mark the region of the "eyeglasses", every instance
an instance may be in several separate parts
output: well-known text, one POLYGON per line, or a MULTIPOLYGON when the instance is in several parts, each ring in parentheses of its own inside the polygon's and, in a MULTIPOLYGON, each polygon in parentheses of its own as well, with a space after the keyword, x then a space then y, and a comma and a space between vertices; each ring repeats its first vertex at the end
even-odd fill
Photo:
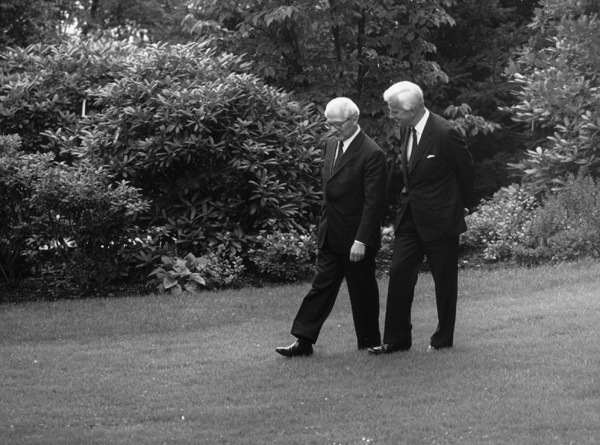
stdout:
POLYGON ((325 126, 330 129, 333 128, 340 130, 344 125, 347 122, 354 117, 352 116, 349 117, 341 122, 325 122, 325 126))

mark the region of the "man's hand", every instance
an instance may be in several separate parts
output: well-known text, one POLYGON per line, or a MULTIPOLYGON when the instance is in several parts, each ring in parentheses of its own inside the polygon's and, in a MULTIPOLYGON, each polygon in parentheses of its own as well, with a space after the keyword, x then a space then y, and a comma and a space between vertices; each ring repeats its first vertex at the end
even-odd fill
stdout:
POLYGON ((355 262, 361 261, 364 257, 366 252, 366 246, 358 241, 354 241, 354 242, 351 248, 350 257, 350 261, 355 262))

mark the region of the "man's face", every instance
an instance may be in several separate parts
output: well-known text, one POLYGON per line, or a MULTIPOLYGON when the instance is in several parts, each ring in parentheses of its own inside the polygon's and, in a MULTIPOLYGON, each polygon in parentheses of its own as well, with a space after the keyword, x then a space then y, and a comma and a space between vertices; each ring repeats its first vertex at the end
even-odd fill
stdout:
POLYGON ((388 103, 388 108, 390 113, 389 117, 397 122, 401 126, 409 126, 413 125, 413 121, 415 116, 415 110, 407 110, 400 101, 393 97, 388 103))
POLYGON ((337 140, 342 141, 348 139, 356 130, 356 116, 352 116, 348 117, 341 114, 337 112, 333 111, 327 117, 326 124, 330 130, 331 133, 337 140))

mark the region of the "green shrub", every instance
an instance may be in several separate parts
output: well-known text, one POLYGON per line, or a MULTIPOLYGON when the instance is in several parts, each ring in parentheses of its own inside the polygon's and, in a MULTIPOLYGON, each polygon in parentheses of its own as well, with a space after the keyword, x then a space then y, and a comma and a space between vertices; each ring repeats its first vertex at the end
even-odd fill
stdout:
POLYGON ((135 223, 139 214, 147 210, 148 206, 139 196, 138 190, 123 181, 115 183, 103 168, 83 163, 73 166, 56 163, 36 177, 30 202, 38 211, 37 217, 31 222, 34 235, 32 245, 35 255, 43 259, 40 263, 62 264, 64 269, 59 271, 79 292, 88 293, 98 290, 128 274, 122 263, 123 252, 129 250, 138 231, 135 223))
POLYGON ((258 275, 268 281, 277 282, 294 282, 309 279, 314 273, 315 264, 317 255, 316 234, 316 229, 313 225, 308 232, 293 230, 287 232, 262 230, 256 238, 256 245, 249 252, 249 259, 254 266, 258 275))
POLYGON ((102 110, 86 121, 80 146, 64 139, 63 150, 74 152, 108 166, 118 177, 129 180, 151 201, 153 218, 148 224, 167 228, 168 236, 176 240, 178 251, 204 253, 212 245, 224 243, 229 250, 240 252, 247 248, 252 236, 274 224, 274 229, 289 230, 307 226, 320 207, 319 172, 321 163, 315 134, 321 125, 313 108, 296 103, 289 94, 267 86, 257 78, 242 73, 246 66, 241 58, 217 55, 200 44, 168 46, 152 46, 141 50, 132 63, 132 72, 125 78, 92 91, 95 107, 102 110))
POLYGON ((513 249, 519 245, 526 244, 529 239, 529 231, 532 215, 532 211, 535 207, 535 198, 529 195, 517 186, 513 185, 497 192, 492 199, 479 205, 476 211, 467 216, 468 231, 461 235, 461 247, 468 253, 479 253, 484 262, 493 262, 511 259, 513 255, 513 249))
POLYGON ((160 292, 169 292, 177 296, 185 291, 195 293, 205 289, 221 288, 230 286, 237 282, 244 269, 241 258, 235 256, 223 249, 218 249, 217 252, 212 252, 197 258, 189 252, 184 258, 161 256, 162 265, 153 270, 150 274, 152 284, 155 284, 160 292))
POLYGON ((542 205, 533 211, 529 234, 530 242, 517 251, 517 260, 523 264, 536 264, 549 261, 555 262, 573 260, 585 257, 600 257, 600 185, 595 180, 588 176, 577 176, 569 175, 564 188, 547 194, 542 201, 542 205))
MULTIPOLYGON (((131 248, 138 231, 135 222, 148 206, 140 197, 137 190, 126 183, 113 181, 105 169, 82 162, 72 166, 55 162, 52 154, 27 154, 17 151, 14 144, 3 144, 0 154, 0 204, 2 211, 0 218, 0 249, 1 253, 0 268, 4 280, 13 281, 20 278, 18 268, 26 265, 29 276, 46 279, 48 288, 58 287, 88 293, 101 288, 129 273, 122 260, 126 251, 131 248)), ((4 137, 0 141, 12 140, 4 137)))
POLYGON ((597 1, 563 0, 542 0, 531 25, 537 36, 519 52, 515 63, 511 63, 506 72, 515 83, 518 102, 510 108, 514 119, 533 131, 535 139, 543 141, 541 145, 527 151, 520 163, 509 164, 522 175, 522 182, 538 192, 562 187, 570 174, 589 174, 597 177, 599 172, 598 148, 600 144, 600 109, 599 102, 600 76, 600 58, 597 51, 600 46, 600 18, 589 5, 598 5, 597 1))
POLYGON ((193 254, 189 254, 184 258, 163 256, 161 259, 163 264, 151 272, 149 276, 155 276, 152 282, 156 283, 158 290, 162 293, 169 292, 175 295, 180 295, 184 291, 195 293, 201 288, 206 287, 206 279, 198 272, 198 260, 193 254))
POLYGON ((210 251, 199 258, 198 269, 201 274, 206 277, 209 284, 212 288, 224 288, 236 286, 241 283, 241 279, 245 271, 245 267, 241 257, 227 249, 225 245, 221 245, 215 249, 210 251))
MULTIPOLYGON (((12 49, 1 55, 0 128, 22 136, 22 152, 53 152, 56 160, 64 161, 61 174, 75 174, 68 167, 82 162, 104 175, 106 184, 124 181, 138 189, 151 206, 149 212, 127 223, 140 226, 138 235, 126 236, 134 240, 151 235, 152 240, 127 246, 119 260, 128 264, 142 257, 140 272, 147 266, 155 267, 161 255, 179 256, 182 251, 209 255, 218 245, 230 252, 245 255, 260 230, 299 230, 312 222, 320 207, 320 157, 317 136, 323 129, 320 116, 313 107, 297 103, 290 94, 267 86, 257 78, 246 74, 250 65, 241 58, 226 54, 218 55, 206 45, 194 43, 183 45, 157 45, 140 48, 132 45, 82 42, 53 46, 37 45, 22 49, 12 49)), ((41 226, 41 218, 35 229, 43 231, 36 237, 44 240, 53 229, 41 226)), ((59 276, 56 268, 46 268, 49 275, 59 276)), ((90 272, 101 269, 91 265, 90 272)), ((52 197, 60 202, 58 194, 52 197)))

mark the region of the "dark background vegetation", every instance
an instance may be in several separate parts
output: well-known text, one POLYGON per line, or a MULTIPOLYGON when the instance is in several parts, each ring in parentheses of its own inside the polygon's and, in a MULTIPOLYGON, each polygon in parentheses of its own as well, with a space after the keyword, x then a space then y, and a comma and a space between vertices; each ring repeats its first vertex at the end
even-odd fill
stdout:
MULTIPOLYGON (((0 6, 0 288, 5 295, 23 288, 47 295, 95 295, 111 287, 143 284, 151 271, 154 283, 174 292, 308 279, 314 255, 314 224, 320 201, 320 139, 323 135, 322 108, 333 96, 350 96, 361 108, 361 126, 380 143, 393 163, 397 155, 396 129, 388 118, 381 93, 393 82, 410 79, 423 87, 428 108, 451 119, 466 137, 478 170, 476 190, 480 202, 469 217, 469 230, 462 240, 465 267, 509 261, 528 265, 599 255, 600 208, 597 183, 600 136, 598 77, 600 70, 599 6, 593 0, 419 0, 415 1, 295 0, 34 1, 6 0, 0 6)), ((389 245, 383 245, 380 261, 383 271, 389 259, 389 245)))

